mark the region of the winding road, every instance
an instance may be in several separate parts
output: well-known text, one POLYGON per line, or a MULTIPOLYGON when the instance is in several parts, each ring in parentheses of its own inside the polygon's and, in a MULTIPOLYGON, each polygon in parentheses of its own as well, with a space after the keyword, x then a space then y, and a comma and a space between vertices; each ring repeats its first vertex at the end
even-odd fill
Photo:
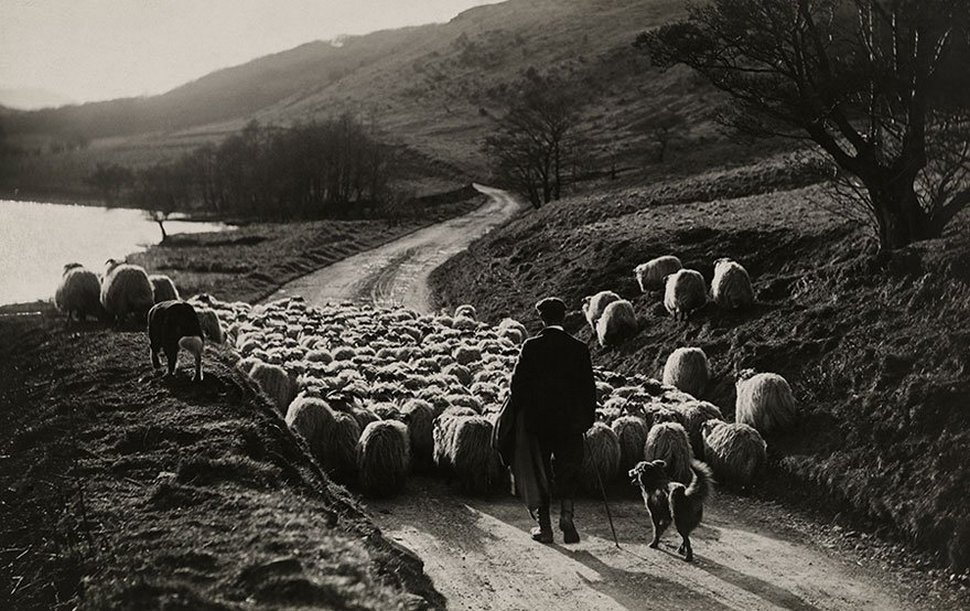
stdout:
MULTIPOLYGON (((614 494, 610 506, 620 545, 615 547, 602 499, 577 500, 577 522, 584 540, 573 546, 535 544, 527 535, 532 523, 517 499, 507 496, 485 500, 459 497, 439 479, 413 477, 405 493, 391 500, 366 503, 374 520, 386 535, 419 554, 437 587, 448 599, 450 608, 475 610, 620 609, 858 609, 881 610, 914 608, 912 586, 901 586, 894 576, 837 553, 819 537, 826 529, 800 523, 778 506, 726 494, 716 495, 705 508, 704 522, 694 535, 695 563, 687 564, 674 552, 680 538, 668 531, 659 550, 649 549, 651 521, 638 496, 614 494)), ((421 311, 429 311, 428 277, 432 270, 485 232, 512 217, 519 207, 513 198, 501 190, 475 186, 491 200, 472 213, 415 232, 383 246, 349 258, 285 285, 268 300, 298 294, 317 305, 350 301, 403 305, 421 311)))
POLYGON ((519 203, 505 191, 475 184, 475 188, 490 198, 487 203, 468 214, 421 229, 382 246, 348 258, 299 278, 283 286, 265 301, 271 301, 293 295, 301 295, 312 305, 348 302, 369 302, 381 305, 402 305, 421 312, 428 312, 430 308, 428 277, 433 270, 451 257, 465 249, 472 242, 493 228, 511 218, 519 209, 519 203))

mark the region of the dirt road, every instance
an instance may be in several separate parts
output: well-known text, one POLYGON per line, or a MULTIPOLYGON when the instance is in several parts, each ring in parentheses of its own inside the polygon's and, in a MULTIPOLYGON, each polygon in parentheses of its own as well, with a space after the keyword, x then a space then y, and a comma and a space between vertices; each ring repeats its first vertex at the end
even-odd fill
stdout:
MULTIPOLYGON (((638 497, 614 498, 611 507, 621 546, 615 548, 601 501, 579 500, 577 510, 583 541, 577 546, 537 545, 526 535, 532 524, 516 498, 506 497, 483 500, 458 497, 438 479, 412 478, 406 493, 390 501, 367 503, 374 518, 386 535, 419 554, 439 590, 448 598, 450 608, 483 610, 608 609, 900 609, 913 608, 911 589, 900 587, 892 575, 858 565, 823 547, 810 530, 793 528, 791 517, 777 507, 726 494, 711 501, 706 509, 705 520, 694 536, 695 562, 689 565, 676 556, 677 535, 668 533, 660 550, 649 549, 650 519, 638 497)), ((314 303, 361 301, 402 304, 425 312, 428 308, 427 277, 436 266, 468 245, 475 238, 514 214, 518 205, 502 191, 480 187, 492 200, 471 214, 417 232, 379 248, 357 255, 286 285, 272 299, 297 293, 314 303)))
POLYGON ((349 301, 401 305, 423 312, 430 310, 427 278, 437 266, 464 249, 473 241, 510 217, 518 210, 519 205, 507 192, 475 184, 478 190, 491 198, 486 204, 469 214, 422 229, 375 249, 358 254, 309 274, 285 285, 266 300, 270 301, 292 295, 301 295, 309 302, 316 305, 349 301))

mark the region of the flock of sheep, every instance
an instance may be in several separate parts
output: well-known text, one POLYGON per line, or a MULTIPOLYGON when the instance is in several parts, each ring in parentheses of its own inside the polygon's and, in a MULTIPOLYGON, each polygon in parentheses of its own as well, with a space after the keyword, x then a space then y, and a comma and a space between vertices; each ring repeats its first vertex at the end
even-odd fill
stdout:
MULTIPOLYGON (((202 294, 189 300, 198 312, 208 341, 229 343, 239 355, 238 367, 268 396, 290 428, 305 439, 312 454, 332 477, 373 497, 400 493, 410 472, 437 470, 467 493, 476 494, 507 489, 510 477, 491 444, 492 430, 527 330, 521 323, 507 318, 495 327, 478 321, 473 306, 462 305, 453 312, 422 315, 408 309, 348 304, 309 307, 299 296, 255 307, 244 302, 226 303, 202 294)), ((587 433, 581 482, 588 491, 595 492, 598 472, 606 481, 619 477, 641 460, 665 459, 672 480, 690 483, 690 462, 695 456, 708 462, 720 482, 747 485, 765 459, 766 445, 761 433, 788 428, 794 420, 795 402, 787 382, 776 374, 743 372, 737 383, 736 422, 725 422, 717 406, 694 398, 711 378, 707 356, 699 348, 679 348, 668 355, 661 382, 645 376, 595 369, 598 400, 597 421, 587 433)), ((103 313, 115 321, 145 311, 153 302, 179 298, 176 288, 166 276, 151 277, 140 267, 110 261, 102 277, 76 265, 67 266, 54 303, 70 316, 103 313)), ((666 256, 637 268, 637 277, 645 291, 663 281, 666 308, 679 317, 704 303, 696 295, 695 271, 671 269, 680 262, 666 256)), ((610 345, 628 336, 629 303, 604 292, 585 300, 583 311, 602 344, 610 345)), ((714 300, 735 306, 752 302, 750 287, 737 289, 737 278, 748 278, 738 264, 719 260, 715 275, 714 300)))

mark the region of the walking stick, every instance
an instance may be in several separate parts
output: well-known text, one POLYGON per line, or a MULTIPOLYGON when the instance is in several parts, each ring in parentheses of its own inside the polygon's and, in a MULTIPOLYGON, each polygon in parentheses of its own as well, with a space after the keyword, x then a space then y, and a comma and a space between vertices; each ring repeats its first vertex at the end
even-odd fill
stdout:
POLYGON ((604 505, 610 526, 615 545, 617 549, 621 549, 619 544, 607 498, 605 489, 598 467, 594 461, 593 465, 601 492, 602 494, 604 505))

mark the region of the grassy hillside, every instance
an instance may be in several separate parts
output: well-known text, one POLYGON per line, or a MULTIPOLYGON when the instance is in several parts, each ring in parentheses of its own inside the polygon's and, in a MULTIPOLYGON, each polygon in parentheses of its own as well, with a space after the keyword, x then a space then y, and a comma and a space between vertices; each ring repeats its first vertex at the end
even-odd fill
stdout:
POLYGON ((970 565, 970 510, 962 500, 970 486, 970 467, 962 456, 970 440, 970 267, 970 218, 960 218, 943 239, 920 243, 884 259, 876 259, 864 232, 817 204, 828 201, 823 187, 806 185, 792 163, 782 159, 747 169, 711 172, 690 178, 573 198, 523 216, 485 238, 438 270, 433 280, 441 306, 472 302, 491 321, 511 311, 531 325, 538 323, 531 306, 542 296, 557 294, 578 311, 583 296, 610 289, 633 302, 641 322, 638 335, 617 349, 599 349, 579 311, 571 314, 571 329, 591 343, 595 364, 658 376, 668 353, 681 346, 701 346, 712 360, 714 380, 704 396, 733 418, 735 396, 734 371, 747 367, 780 373, 791 382, 804 414, 797 432, 768 440, 772 467, 760 489, 767 495, 796 496, 790 482, 798 482, 801 498, 815 505, 853 511, 934 551, 958 568, 970 565), (732 314, 709 304, 685 323, 677 323, 665 313, 658 294, 641 295, 632 273, 633 266, 663 254, 676 254, 711 281, 715 259, 727 256, 739 261, 751 272, 759 304, 748 311, 732 314))
POLYGON ((424 573, 420 559, 383 537, 344 489, 331 483, 262 395, 233 366, 234 357, 218 347, 208 349, 205 381, 196 385, 186 372, 165 381, 151 372, 144 332, 119 332, 88 326, 79 331, 64 330, 62 320, 49 314, 0 317, 0 438, 3 520, 0 526, 0 607, 7 609, 47 608, 52 609, 224 609, 250 607, 287 608, 297 606, 355 609, 443 608, 444 600, 424 573))
POLYGON ((276 125, 330 116, 345 111, 356 112, 379 127, 386 137, 448 166, 429 169, 428 174, 484 178, 487 168, 479 147, 495 116, 502 113, 511 91, 528 71, 555 75, 587 92, 581 131, 593 141, 586 149, 590 167, 602 169, 612 164, 640 169, 653 164, 656 145, 652 131, 661 117, 675 112, 682 120, 671 145, 671 157, 680 166, 743 158, 753 152, 745 145, 731 145, 716 131, 713 119, 720 96, 688 70, 676 69, 663 74, 651 68, 647 58, 631 45, 638 33, 683 15, 684 0, 513 0, 468 10, 450 22, 376 33, 343 39, 338 47, 328 42, 316 42, 212 74, 160 96, 104 102, 31 113, 14 113, 2 122, 16 144, 41 153, 3 162, 16 165, 15 179, 4 180, 0 187, 85 192, 82 177, 99 161, 139 165, 169 157, 242 128, 251 118, 276 125))

